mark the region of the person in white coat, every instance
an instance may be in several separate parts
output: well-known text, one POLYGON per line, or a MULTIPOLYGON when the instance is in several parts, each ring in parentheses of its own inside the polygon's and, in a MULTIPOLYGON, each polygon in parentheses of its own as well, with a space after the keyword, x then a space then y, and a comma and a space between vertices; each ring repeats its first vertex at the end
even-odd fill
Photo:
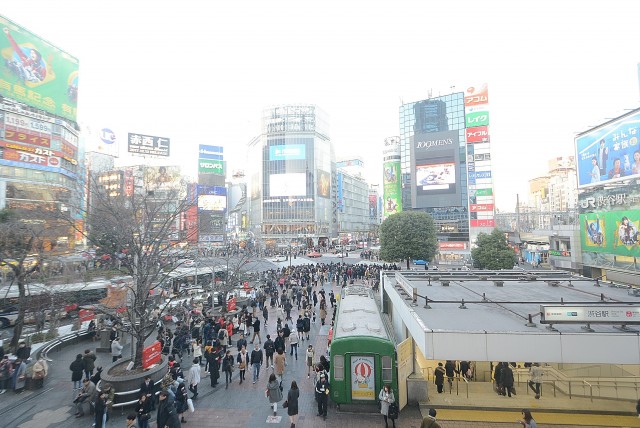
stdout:
POLYGON ((187 377, 187 380, 189 384, 189 389, 193 394, 192 399, 196 399, 198 395, 197 387, 200 382, 201 378, 200 373, 201 369, 199 364, 199 360, 194 357, 193 364, 189 370, 187 377))

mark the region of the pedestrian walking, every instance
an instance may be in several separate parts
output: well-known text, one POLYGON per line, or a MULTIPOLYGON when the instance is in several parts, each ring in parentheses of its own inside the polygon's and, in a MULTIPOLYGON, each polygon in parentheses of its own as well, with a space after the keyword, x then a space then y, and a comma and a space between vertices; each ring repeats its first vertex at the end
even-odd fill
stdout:
POLYGON ((251 341, 252 345, 253 344, 257 336, 258 340, 258 343, 262 344, 261 343, 261 338, 260 333, 261 325, 260 319, 256 317, 252 325, 253 327, 253 335, 251 341))
POLYGON ((522 420, 516 421, 518 422, 525 428, 538 428, 537 424, 533 418, 531 412, 527 409, 523 409, 522 412, 522 416, 523 416, 522 420))
MULTIPOLYGON (((126 424, 125 428, 143 428, 143 426, 139 424, 137 425, 136 426, 136 421, 137 415, 135 414, 129 414, 127 417, 126 424)), ((148 428, 148 423, 147 426, 148 428)))
POLYGON ((314 359, 315 353, 314 349, 312 345, 308 345, 308 349, 307 347, 305 358, 306 356, 306 361, 308 378, 310 378, 310 374, 311 370, 314 366, 314 359))
POLYGON ((259 377, 261 365, 263 364, 263 353, 261 349, 259 344, 255 344, 254 350, 251 352, 250 359, 250 363, 253 369, 253 384, 255 384, 259 377))
POLYGON ((4 394, 9 387, 8 385, 11 378, 12 365, 7 355, 3 355, 0 361, 0 394, 4 394))
POLYGON ((444 379, 445 373, 446 373, 442 363, 440 362, 439 362, 437 367, 434 372, 434 378, 435 378, 434 382, 437 387, 437 391, 440 395, 443 391, 444 379))
POLYGON ((84 352, 83 359, 84 370, 85 376, 86 378, 90 378, 93 374, 93 372, 95 368, 95 362, 97 358, 95 354, 88 349, 87 348, 84 352))
POLYGON ((428 414, 423 420, 421 424, 420 428, 441 428, 440 424, 436 421, 436 415, 437 413, 436 409, 431 408, 430 410, 429 408, 428 414))
POLYGON ((289 417, 291 423, 290 428, 295 428, 297 422, 299 409, 299 405, 298 404, 300 392, 295 379, 291 384, 290 390, 288 391, 286 403, 287 403, 287 413, 289 417))
POLYGON ((123 347, 119 342, 119 338, 117 337, 112 341, 111 346, 112 358, 112 362, 116 362, 117 360, 122 358, 122 353, 123 347))
POLYGON ((318 416, 322 416, 326 420, 327 415, 328 397, 330 390, 330 385, 325 374, 323 372, 320 376, 320 380, 317 382, 315 387, 316 399, 318 406, 318 416))
POLYGON ((274 357, 274 372, 278 379, 281 384, 285 368, 286 364, 286 357, 282 348, 279 348, 276 353, 274 357))
POLYGON ((514 381, 514 377, 513 372, 511 368, 507 362, 503 362, 503 367, 501 373, 501 378, 502 384, 504 388, 505 393, 503 395, 507 394, 510 398, 513 392, 515 396, 514 381))
POLYGON ((269 367, 269 366, 273 367, 273 357, 275 350, 275 345, 273 340, 271 340, 271 336, 267 334, 266 338, 267 338, 263 347, 265 352, 266 362, 266 366, 269 367))
POLYGON ((220 375, 219 371, 220 367, 220 353, 212 347, 206 347, 205 354, 205 358, 207 362, 208 369, 210 377, 211 386, 214 387, 218 384, 218 380, 220 375))
POLYGON ((159 427, 180 428, 181 426, 179 417, 178 417, 176 408, 175 408, 173 400, 169 398, 167 391, 162 391, 159 395, 159 402, 157 414, 157 426, 159 427))
POLYGON ((234 367, 234 359, 229 350, 227 350, 222 362, 222 371, 225 372, 226 384, 225 388, 228 388, 228 386, 232 381, 232 375, 234 367))
MULTIPOLYGON (((395 403, 395 399, 394 394, 389 385, 385 384, 381 390, 378 397, 380 404, 380 413, 384 416, 385 426, 388 428, 388 421, 390 414, 390 407, 392 403, 395 403)), ((395 428, 395 419, 391 418, 393 426, 395 428)))
POLYGON ((176 411, 179 417, 182 424, 187 422, 184 417, 184 413, 188 410, 188 403, 187 405, 188 396, 187 389, 183 381, 178 386, 175 393, 175 397, 176 411))
POLYGON ((296 362, 298 358, 297 354, 298 348, 298 338, 296 334, 292 334, 289 336, 290 354, 291 356, 295 356, 296 362))
POLYGON ((152 408, 151 403, 147 395, 143 393, 140 396, 135 408, 136 412, 136 415, 134 415, 134 421, 137 415, 138 424, 138 428, 148 428, 151 415, 152 408))
POLYGON ((530 369, 530 379, 528 383, 529 387, 535 394, 535 398, 538 399, 540 398, 541 392, 542 379, 544 372, 539 363, 534 363, 530 369))
POLYGON ((273 372, 269 378, 265 394, 269 401, 272 407, 273 411, 273 416, 277 416, 277 408, 278 402, 282 401, 282 391, 280 383, 277 379, 275 374, 273 372))
POLYGON ((72 372, 72 377, 71 379, 73 383, 74 397, 75 395, 75 391, 82 389, 82 382, 84 369, 83 358, 82 354, 77 354, 75 360, 71 363, 69 368, 72 372))
POLYGON ((198 358, 194 358, 193 363, 188 372, 187 379, 189 386, 189 390, 193 393, 192 399, 197 399, 198 393, 198 385, 201 379, 201 375, 200 371, 201 371, 198 358))
POLYGON ((249 355, 247 353, 246 347, 243 347, 237 355, 237 360, 239 371, 239 377, 240 379, 239 384, 242 384, 245 379, 246 369, 250 361, 249 355))

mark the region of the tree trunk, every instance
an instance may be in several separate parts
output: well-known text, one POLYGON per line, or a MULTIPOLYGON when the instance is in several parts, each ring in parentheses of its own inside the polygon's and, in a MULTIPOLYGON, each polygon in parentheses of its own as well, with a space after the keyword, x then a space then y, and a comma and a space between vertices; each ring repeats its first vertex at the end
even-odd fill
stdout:
POLYGON ((410 260, 408 259, 406 259, 406 266, 408 271, 410 269, 409 262, 410 264, 410 260))
POLYGON ((10 345, 10 349, 15 350, 17 349, 20 338, 22 334, 24 323, 26 308, 26 302, 25 280, 24 275, 17 275, 17 282, 19 293, 19 306, 18 315, 14 325, 13 336, 10 345))
POLYGON ((143 338, 132 336, 131 340, 135 340, 136 341, 135 345, 134 366, 136 368, 140 368, 142 367, 143 359, 144 341, 145 342, 144 338, 143 338))

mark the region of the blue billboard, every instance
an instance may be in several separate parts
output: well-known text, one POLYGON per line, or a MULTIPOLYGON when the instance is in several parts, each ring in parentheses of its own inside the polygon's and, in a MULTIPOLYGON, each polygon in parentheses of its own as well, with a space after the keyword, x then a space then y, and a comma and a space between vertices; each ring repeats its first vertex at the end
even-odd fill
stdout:
POLYGON ((576 163, 578 178, 578 187, 582 188, 587 187, 607 184, 613 182, 627 180, 640 177, 640 146, 637 141, 640 134, 640 108, 611 122, 580 135, 576 137, 576 163))
POLYGON ((273 161, 284 160, 304 160, 306 157, 306 146, 303 144, 290 144, 286 145, 273 145, 269 147, 269 160, 273 161))
POLYGON ((219 146, 206 145, 200 144, 199 147, 199 159, 223 160, 223 147, 219 146))

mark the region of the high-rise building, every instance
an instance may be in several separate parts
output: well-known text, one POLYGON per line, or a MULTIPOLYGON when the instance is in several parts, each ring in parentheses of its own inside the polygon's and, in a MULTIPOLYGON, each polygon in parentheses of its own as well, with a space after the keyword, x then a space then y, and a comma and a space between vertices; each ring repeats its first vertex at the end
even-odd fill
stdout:
POLYGON ((295 245, 305 246, 328 245, 337 232, 339 191, 335 178, 335 154, 329 135, 329 129, 326 114, 315 105, 285 105, 266 109, 263 113, 261 134, 248 143, 248 170, 253 171, 249 177, 250 209, 249 215, 251 230, 267 247, 295 245))
POLYGON ((451 261, 462 261, 469 258, 469 225, 466 154, 465 121, 465 102, 463 93, 459 92, 426 100, 405 104, 400 107, 400 140, 402 199, 403 210, 413 209, 427 212, 434 218, 437 228, 439 242, 450 242, 440 250, 440 255, 451 261))
MULTIPOLYGON (((77 106, 78 60, 72 56, 2 16, 4 32, 0 37, 0 49, 3 54, 3 62, 0 68, 0 209, 5 208, 30 211, 35 217, 41 215, 42 221, 53 223, 64 217, 65 221, 74 221, 76 229, 83 230, 83 220, 80 216, 82 201, 83 165, 77 161, 83 156, 79 143, 79 128, 76 122, 77 106)), ((48 227, 52 234, 46 237, 45 250, 66 251, 82 240, 70 227, 48 227)))

